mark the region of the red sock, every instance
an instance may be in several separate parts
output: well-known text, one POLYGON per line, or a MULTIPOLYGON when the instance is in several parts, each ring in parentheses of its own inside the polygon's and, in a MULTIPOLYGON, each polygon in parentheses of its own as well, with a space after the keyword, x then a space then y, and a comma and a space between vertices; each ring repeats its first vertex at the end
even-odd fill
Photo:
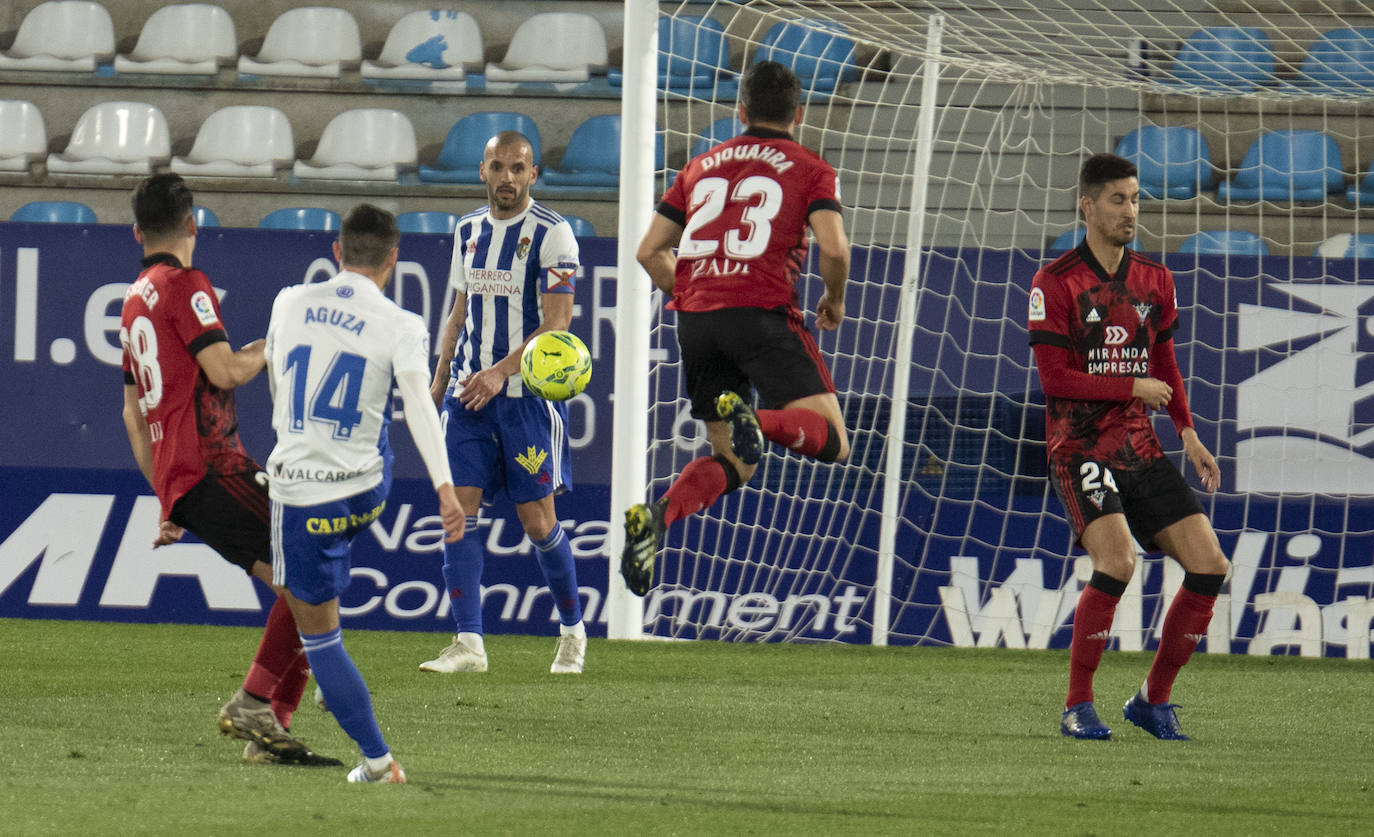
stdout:
POLYGON ((1109 639, 1115 610, 1120 599, 1090 585, 1082 591, 1075 613, 1070 653, 1070 674, 1066 708, 1084 702, 1091 702, 1093 698, 1092 680, 1109 639))
POLYGON ((711 456, 697 458, 688 464, 664 496, 668 501, 665 513, 665 523, 669 524, 709 507, 723 494, 727 486, 726 474, 722 465, 711 456))
POLYGON ((243 685, 244 690, 265 700, 271 700, 277 690, 279 683, 299 657, 303 656, 301 641, 293 618, 285 598, 279 596, 269 613, 266 626, 258 649, 243 685))
POLYGON ((294 712, 299 704, 309 679, 310 672, 308 660, 303 650, 280 679, 271 699, 271 707, 283 727, 289 729, 294 712))
POLYGON ((1180 670, 1188 661, 1199 642, 1204 638, 1212 616, 1216 596, 1206 596, 1181 587, 1176 595, 1165 617, 1159 645, 1146 681, 1146 694, 1148 702, 1156 704, 1168 702, 1173 684, 1180 670))
POLYGON ((806 456, 815 457, 825 446, 829 438, 830 428, 828 421, 819 413, 802 407, 778 410, 756 410, 761 431, 765 438, 806 456))

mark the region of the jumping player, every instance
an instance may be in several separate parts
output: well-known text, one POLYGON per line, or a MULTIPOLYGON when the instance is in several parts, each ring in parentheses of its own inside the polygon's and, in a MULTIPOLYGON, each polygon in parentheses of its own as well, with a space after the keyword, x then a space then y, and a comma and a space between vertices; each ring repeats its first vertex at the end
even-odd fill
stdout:
MULTIPOLYGON (((133 194, 134 236, 144 250, 143 270, 125 294, 119 335, 123 346, 124 422, 134 457, 162 504, 161 523, 155 546, 174 543, 189 530, 224 558, 265 583, 271 584, 267 489, 258 465, 248 456, 240 442, 233 389, 251 380, 263 367, 263 340, 255 341, 236 351, 230 348, 216 293, 206 275, 190 266, 196 240, 192 193, 179 175, 167 173, 143 179, 133 194)), ((287 601, 279 597, 270 611, 260 645, 241 688, 220 710, 218 722, 221 732, 247 741, 243 757, 247 763, 340 764, 337 760, 316 755, 286 732, 310 674, 287 601)))
POLYGON ((1209 492, 1219 487, 1220 468, 1196 434, 1171 340, 1178 323, 1173 277, 1167 268, 1125 247, 1135 237, 1139 194, 1136 165, 1113 154, 1097 154, 1084 161, 1079 177, 1080 206, 1088 232, 1082 244, 1036 272, 1029 297, 1028 330, 1047 404, 1046 437, 1052 484, 1063 503, 1079 545, 1088 552, 1094 571, 1079 599, 1074 618, 1068 693, 1061 721, 1062 735, 1083 739, 1110 739, 1111 731, 1094 710, 1092 680, 1110 636, 1115 609, 1136 567, 1135 538, 1147 551, 1162 551, 1181 563, 1186 575, 1165 619, 1157 652, 1142 688, 1123 707, 1124 718, 1160 739, 1184 740, 1170 696, 1173 683, 1208 628, 1215 600, 1230 567, 1205 513, 1180 472, 1165 457, 1150 420, 1150 410, 1166 408, 1181 437, 1185 454, 1209 492))
POLYGON ((630 591, 642 596, 652 587, 656 554, 664 530, 675 521, 706 508, 750 480, 761 457, 763 438, 824 462, 845 461, 849 452, 847 433, 833 383, 797 303, 796 283, 806 258, 808 226, 819 247, 819 270, 826 289, 816 306, 816 327, 835 331, 843 319, 850 255, 842 218, 835 172, 825 161, 793 140, 793 130, 802 120, 799 79, 787 66, 768 61, 751 66, 742 80, 739 118, 747 127, 742 135, 712 148, 689 162, 662 198, 636 257, 677 313, 677 336, 693 417, 704 421, 713 453, 690 462, 663 496, 651 504, 637 504, 627 510, 621 570, 630 591), (756 412, 749 403, 751 385, 765 407, 756 412))

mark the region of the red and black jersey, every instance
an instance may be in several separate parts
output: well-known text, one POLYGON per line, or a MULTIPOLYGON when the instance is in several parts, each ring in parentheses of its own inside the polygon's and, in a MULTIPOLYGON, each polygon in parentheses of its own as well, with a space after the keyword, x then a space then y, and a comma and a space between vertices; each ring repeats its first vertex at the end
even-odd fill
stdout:
POLYGON ((226 474, 258 469, 247 455, 238 436, 234 396, 231 390, 222 390, 209 383, 194 356, 208 346, 228 339, 222 324, 218 299, 206 275, 192 268, 184 268, 170 254, 156 254, 144 260, 144 270, 126 292, 121 318, 124 381, 138 387, 139 403, 150 430, 153 456, 153 487, 162 504, 162 517, 167 518, 175 502, 207 474, 226 474))
POLYGON ((1030 342, 1037 347, 1057 347, 1067 353, 1065 376, 1038 366, 1047 401, 1046 436, 1050 460, 1091 459, 1116 468, 1136 468, 1164 455, 1143 402, 1131 396, 1134 378, 1152 376, 1152 361, 1167 371, 1153 375, 1174 386, 1175 395, 1168 408, 1181 428, 1191 423, 1180 378, 1174 365, 1171 337, 1177 322, 1175 287, 1169 269, 1127 248, 1114 277, 1107 274, 1085 242, 1039 270, 1033 280, 1029 304, 1028 325, 1030 342))
POLYGON ((796 307, 796 282, 804 264, 807 249, 806 230, 811 212, 822 209, 840 211, 836 172, 822 158, 794 141, 788 133, 753 127, 740 136, 716 146, 689 162, 662 198, 656 211, 684 228, 678 247, 673 300, 668 307, 686 311, 704 311, 732 307, 796 307))

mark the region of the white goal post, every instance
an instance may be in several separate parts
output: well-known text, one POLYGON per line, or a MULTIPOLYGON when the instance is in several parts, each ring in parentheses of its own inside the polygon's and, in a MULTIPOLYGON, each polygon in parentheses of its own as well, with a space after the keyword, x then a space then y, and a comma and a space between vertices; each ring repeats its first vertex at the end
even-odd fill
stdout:
MULTIPOLYGON (((1088 568, 1044 479, 1043 402, 1024 329, 1028 287, 1036 268, 1075 243, 1077 169, 1087 155, 1112 150, 1138 161, 1143 191, 1137 249, 1174 270, 1182 315, 1176 343, 1200 437, 1223 466, 1222 490, 1202 497, 1234 566, 1204 648, 1209 652, 1368 657, 1374 610, 1374 259, 1374 179, 1374 11, 1352 5, 1074 0, 630 3, 626 12, 612 533, 609 539, 611 636, 1041 647, 1066 647, 1072 610, 1088 568), (847 464, 820 465, 772 446, 752 483, 669 531, 653 591, 642 601, 625 592, 618 576, 621 514, 629 503, 660 495, 685 463, 707 450, 703 428, 687 417, 672 320, 632 257, 655 199, 700 144, 728 137, 740 70, 764 55, 795 64, 809 92, 798 138, 837 168, 854 255, 845 324, 819 339, 849 424, 852 452, 847 464), (667 149, 667 171, 651 170, 655 131, 667 149)), ((1121 650, 1151 648, 1182 572, 1171 561, 1145 560, 1113 626, 1121 650)), ((810 314, 822 286, 813 270, 798 285, 802 307, 810 314)), ((1181 446, 1166 416, 1155 427, 1175 463, 1181 446)))

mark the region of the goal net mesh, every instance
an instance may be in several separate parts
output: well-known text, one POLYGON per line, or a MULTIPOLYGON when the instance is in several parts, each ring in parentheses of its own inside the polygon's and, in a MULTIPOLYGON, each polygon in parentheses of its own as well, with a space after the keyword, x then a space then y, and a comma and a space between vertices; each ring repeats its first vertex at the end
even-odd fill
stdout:
MULTIPOLYGON (((1073 606, 1090 570, 1044 477, 1044 401, 1025 332, 1028 289, 1036 268, 1075 243, 1077 170, 1088 154, 1115 150, 1140 164, 1143 191, 1136 248, 1174 270, 1182 317, 1175 341, 1200 437, 1222 465, 1222 489, 1201 497, 1235 566, 1204 649, 1214 652, 1368 655, 1374 547, 1374 262, 1357 260, 1374 194, 1361 194, 1374 146, 1374 14, 1349 3, 1286 4, 1061 0, 927 3, 762 1, 662 4, 659 124, 668 157, 660 188, 693 154, 734 134, 738 71, 764 57, 795 65, 806 89, 806 116, 795 136, 836 167, 854 256, 844 325, 818 337, 848 423, 852 452, 846 464, 821 465, 771 445, 752 483, 670 529, 644 613, 647 633, 668 637, 1062 647, 1068 644, 1073 606), (918 158, 924 71, 938 65, 927 171, 918 158), (896 484, 890 572, 881 578, 885 479, 896 484), (905 428, 899 439, 890 433, 897 376, 906 376, 905 428), (916 298, 910 334, 898 328, 903 287, 916 298), (884 470, 891 445, 901 446, 901 470, 888 477, 884 470), (913 183, 926 184, 913 226, 913 183), (911 362, 897 367, 908 338, 911 362)), ((671 313, 656 294, 651 345, 649 495, 658 498, 689 460, 709 452, 703 426, 688 416, 671 313)), ((1113 628, 1121 649, 1150 648, 1182 572, 1170 561, 1144 560, 1113 628)), ((822 285, 813 268, 798 284, 810 323, 822 285)), ((1176 431, 1163 415, 1155 429, 1173 461, 1184 466, 1176 431)))

